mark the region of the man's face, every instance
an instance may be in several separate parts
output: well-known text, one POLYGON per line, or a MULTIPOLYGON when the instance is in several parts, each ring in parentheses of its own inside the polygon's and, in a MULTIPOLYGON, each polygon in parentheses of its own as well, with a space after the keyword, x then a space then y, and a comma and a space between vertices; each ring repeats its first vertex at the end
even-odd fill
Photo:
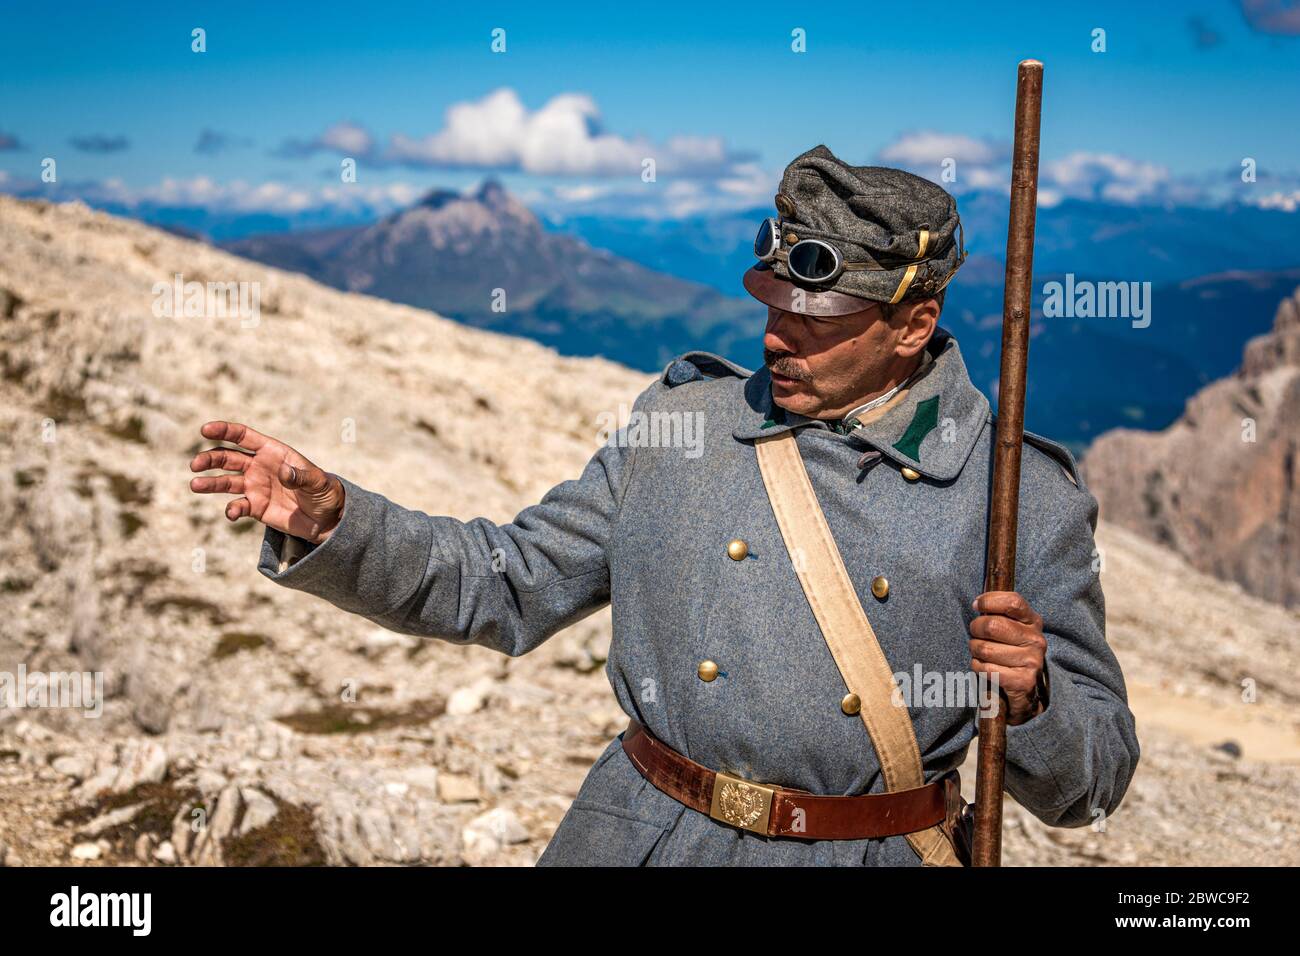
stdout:
POLYGON ((775 403, 786 410, 811 418, 838 418, 907 377, 933 331, 937 310, 905 306, 888 321, 878 303, 862 311, 838 317, 824 317, 788 312, 769 306, 764 342, 764 358, 772 379, 772 392, 775 403))

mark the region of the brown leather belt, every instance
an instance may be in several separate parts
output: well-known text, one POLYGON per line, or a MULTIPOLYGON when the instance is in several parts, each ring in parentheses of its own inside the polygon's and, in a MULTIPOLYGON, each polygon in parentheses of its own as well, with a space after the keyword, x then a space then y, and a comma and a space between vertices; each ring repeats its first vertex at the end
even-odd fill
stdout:
POLYGON ((711 770, 683 756, 654 737, 637 720, 632 720, 621 741, 629 760, 653 786, 687 806, 731 826, 765 835, 817 840, 880 838, 911 833, 953 820, 962 808, 956 773, 918 788, 886 793, 848 796, 822 796, 795 789, 764 785, 711 770))

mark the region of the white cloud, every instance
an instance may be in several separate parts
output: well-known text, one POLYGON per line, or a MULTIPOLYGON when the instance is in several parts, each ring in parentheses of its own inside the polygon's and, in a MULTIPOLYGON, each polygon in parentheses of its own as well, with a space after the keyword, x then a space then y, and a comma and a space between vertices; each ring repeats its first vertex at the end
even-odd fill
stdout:
POLYGON ((925 167, 938 167, 946 159, 955 160, 959 166, 967 164, 985 166, 1009 160, 1009 149, 1005 144, 958 134, 944 133, 932 130, 906 132, 878 152, 880 162, 912 168, 925 167))
MULTIPOLYGON (((1164 165, 1115 154, 1077 151, 1055 160, 1043 160, 1040 165, 1038 202, 1049 207, 1071 198, 1127 205, 1149 203, 1199 204, 1214 201, 1217 195, 1202 182, 1190 177, 1175 178, 1164 165)), ((956 195, 977 191, 1010 192, 1010 148, 1005 144, 960 134, 929 130, 906 133, 880 150, 877 157, 880 162, 901 167, 935 181, 956 195), (955 181, 948 182, 941 180, 944 160, 955 159, 955 181)))
POLYGON ((1065 198, 1060 191, 1049 187, 1044 187, 1040 184, 1037 194, 1037 205, 1044 208, 1059 205, 1065 198))
POLYGON ((1061 159, 1043 164, 1039 177, 1054 185, 1064 194, 1075 198, 1098 199, 1127 204, 1162 198, 1171 178, 1167 167, 1112 154, 1102 154, 1075 152, 1061 159))
POLYGON ((933 130, 908 131, 878 151, 876 160, 883 165, 899 167, 932 180, 957 195, 974 190, 994 190, 1010 192, 1010 150, 1007 144, 993 140, 933 130), (949 172, 956 179, 944 180, 940 177, 949 172))
POLYGON ((374 163, 424 168, 501 170, 548 176, 640 176, 645 159, 654 159, 657 175, 700 176, 725 175, 749 157, 733 153, 720 137, 676 135, 659 144, 643 136, 628 137, 605 131, 597 103, 585 93, 564 93, 553 97, 540 108, 531 112, 512 88, 500 88, 475 101, 457 102, 445 111, 442 128, 425 136, 395 133, 384 150, 378 150, 370 133, 353 123, 339 123, 311 141, 288 140, 280 148, 281 155, 309 156, 323 149, 368 158, 374 163))
POLYGON ((562 201, 577 203, 587 202, 608 196, 611 191, 609 187, 586 183, 573 186, 558 186, 554 188, 553 195, 562 201))
POLYGON ((356 123, 345 121, 333 124, 319 135, 309 140, 287 139, 274 151, 276 155, 288 158, 303 158, 313 156, 321 152, 333 152, 352 158, 371 158, 375 144, 372 136, 365 128, 356 123))
POLYGON ((767 204, 771 202, 778 189, 781 178, 781 173, 763 169, 756 163, 743 163, 736 166, 730 175, 719 179, 716 184, 719 190, 735 200, 747 205, 767 204))
POLYGON ((348 122, 339 122, 330 127, 320 136, 319 141, 322 146, 340 153, 357 157, 369 155, 374 145, 373 139, 367 130, 357 124, 348 122))
POLYGON ((967 189, 978 190, 996 190, 1009 193, 1010 189, 1010 165, 1002 167, 959 166, 955 172, 958 178, 958 182, 967 189))
POLYGON ((606 215, 624 218, 669 219, 706 214, 721 214, 770 206, 780 175, 747 165, 733 177, 719 180, 690 179, 686 178, 652 183, 587 183, 534 188, 518 195, 529 207, 556 220, 577 215, 606 215))
POLYGON ((165 178, 157 183, 133 188, 119 178, 77 183, 43 184, 33 180, 8 184, 17 195, 37 196, 55 201, 81 199, 93 205, 115 205, 133 209, 144 207, 200 208, 218 212, 290 214, 325 208, 344 211, 370 211, 383 213, 412 204, 425 190, 410 183, 295 185, 272 181, 252 183, 242 180, 219 183, 206 176, 188 178, 165 178))
POLYGON ((1279 191, 1268 194, 1255 200, 1252 204, 1265 209, 1275 209, 1291 213, 1300 209, 1300 188, 1287 193, 1279 191))

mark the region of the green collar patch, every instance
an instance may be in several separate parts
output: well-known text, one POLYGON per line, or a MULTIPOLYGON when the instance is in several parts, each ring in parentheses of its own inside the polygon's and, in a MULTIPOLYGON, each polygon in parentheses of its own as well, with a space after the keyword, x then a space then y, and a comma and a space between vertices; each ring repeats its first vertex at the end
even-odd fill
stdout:
POLYGON ((771 409, 767 418, 759 428, 766 429, 785 424, 787 420, 786 410, 772 402, 771 409))
POLYGON ((937 395, 918 403, 913 418, 902 437, 892 447, 912 460, 920 462, 919 447, 924 438, 937 427, 939 397, 937 395))

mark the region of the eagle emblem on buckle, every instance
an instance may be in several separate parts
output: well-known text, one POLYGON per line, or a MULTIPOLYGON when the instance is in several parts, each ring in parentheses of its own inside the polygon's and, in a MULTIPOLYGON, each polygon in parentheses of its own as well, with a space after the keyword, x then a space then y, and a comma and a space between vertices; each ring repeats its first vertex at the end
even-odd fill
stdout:
POLYGON ((774 793, 773 789, 721 773, 715 775, 710 814, 711 818, 735 827, 766 835, 768 827, 774 793))

